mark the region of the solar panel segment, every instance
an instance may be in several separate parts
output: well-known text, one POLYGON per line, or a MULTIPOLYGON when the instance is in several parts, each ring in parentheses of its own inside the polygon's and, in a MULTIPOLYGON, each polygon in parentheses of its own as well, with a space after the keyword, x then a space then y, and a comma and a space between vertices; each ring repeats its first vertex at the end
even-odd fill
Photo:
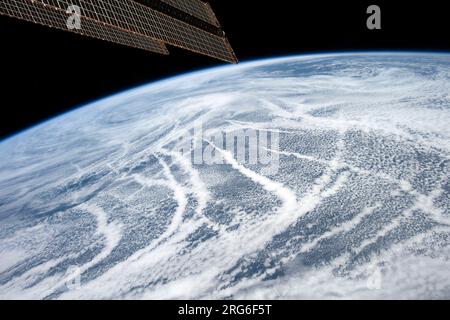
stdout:
POLYGON ((160 0, 187 13, 200 19, 204 21, 212 24, 220 28, 220 25, 212 11, 210 5, 200 0, 160 0))
POLYGON ((65 1, 47 0, 49 1, 13 0, 1 0, 0 5, 0 13, 2 14, 54 28, 65 30, 99 39, 166 55, 169 53, 163 42, 136 33, 132 33, 114 26, 101 23, 101 20, 93 19, 91 14, 80 16, 82 29, 68 29, 67 22, 71 14, 62 5, 65 1))
POLYGON ((169 54, 165 44, 175 46, 232 63, 238 63, 237 59, 226 37, 218 25, 217 20, 208 5, 198 0, 139 0, 135 1, 129 0, 1 0, 0 5, 0 14, 6 15, 56 28, 74 32, 84 35, 163 54, 169 54), (66 11, 70 6, 77 6, 80 10, 80 29, 68 29, 67 20, 71 14, 66 11))

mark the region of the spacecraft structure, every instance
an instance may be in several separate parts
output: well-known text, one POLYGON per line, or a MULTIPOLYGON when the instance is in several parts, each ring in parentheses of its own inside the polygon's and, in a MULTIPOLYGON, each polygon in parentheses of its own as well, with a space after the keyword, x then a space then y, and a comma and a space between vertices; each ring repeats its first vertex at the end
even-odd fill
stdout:
POLYGON ((161 54, 170 54, 166 45, 178 47, 228 62, 237 63, 238 61, 228 40, 210 5, 200 0, 0 0, 0 14, 79 34, 161 54))

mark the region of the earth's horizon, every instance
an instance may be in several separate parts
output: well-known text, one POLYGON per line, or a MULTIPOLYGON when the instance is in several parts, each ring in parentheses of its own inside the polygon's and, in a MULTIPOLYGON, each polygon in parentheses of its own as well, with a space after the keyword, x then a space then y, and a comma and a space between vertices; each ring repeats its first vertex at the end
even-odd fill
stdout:
POLYGON ((160 81, 108 97, 51 119, 0 142, 0 298, 15 299, 383 299, 450 299, 450 54, 415 52, 347 52, 274 58, 200 71, 160 81), (219 137, 244 133, 242 160, 232 152, 239 152, 239 137, 229 150, 219 137))

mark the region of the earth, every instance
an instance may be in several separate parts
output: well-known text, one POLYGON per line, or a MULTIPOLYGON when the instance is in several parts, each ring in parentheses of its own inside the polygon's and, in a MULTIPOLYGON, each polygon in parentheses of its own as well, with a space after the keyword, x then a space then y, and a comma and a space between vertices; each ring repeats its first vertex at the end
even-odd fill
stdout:
POLYGON ((450 299, 450 55, 433 53, 368 53, 310 55, 264 60, 207 70, 161 81, 104 99, 57 117, 0 142, 0 298, 11 299, 379 299, 450 299), (231 151, 220 138, 234 132, 245 133, 240 159, 235 152, 239 143, 233 140, 231 151), (193 155, 208 150, 214 161, 193 155), (266 154, 268 161, 249 161, 254 153, 259 157, 266 154))

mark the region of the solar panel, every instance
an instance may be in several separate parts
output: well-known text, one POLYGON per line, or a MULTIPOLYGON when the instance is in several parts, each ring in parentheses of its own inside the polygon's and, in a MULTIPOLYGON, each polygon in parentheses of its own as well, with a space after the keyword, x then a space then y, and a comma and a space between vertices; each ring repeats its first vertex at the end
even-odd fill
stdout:
POLYGON ((179 9, 204 21, 212 24, 218 27, 221 27, 211 8, 208 3, 206 3, 200 0, 160 0, 179 9))
POLYGON ((99 0, 1 0, 0 7, 0 13, 21 19, 85 35, 163 54, 168 54, 165 44, 172 45, 229 62, 237 63, 237 59, 230 45, 209 6, 198 0, 99 0), (66 12, 70 6, 76 6, 80 11, 80 29, 68 29, 67 20, 71 14, 66 12))
MULTIPOLYGON (((41 1, 33 0, 1 0, 0 5, 0 13, 2 14, 43 25, 63 30, 68 30, 67 22, 72 13, 68 13, 66 9, 69 5, 67 1, 47 0, 41 1)), ((82 28, 77 30, 76 28, 69 30, 72 32, 128 46, 142 49, 162 54, 168 54, 168 50, 162 42, 149 37, 146 37, 136 33, 131 33, 125 30, 109 25, 104 24, 87 16, 81 15, 80 20, 82 28)))
POLYGON ((226 37, 215 35, 186 23, 154 10, 146 8, 148 9, 142 11, 145 12, 145 17, 148 18, 151 29, 156 31, 156 38, 168 44, 220 59, 226 61, 235 63, 237 60, 226 37))

